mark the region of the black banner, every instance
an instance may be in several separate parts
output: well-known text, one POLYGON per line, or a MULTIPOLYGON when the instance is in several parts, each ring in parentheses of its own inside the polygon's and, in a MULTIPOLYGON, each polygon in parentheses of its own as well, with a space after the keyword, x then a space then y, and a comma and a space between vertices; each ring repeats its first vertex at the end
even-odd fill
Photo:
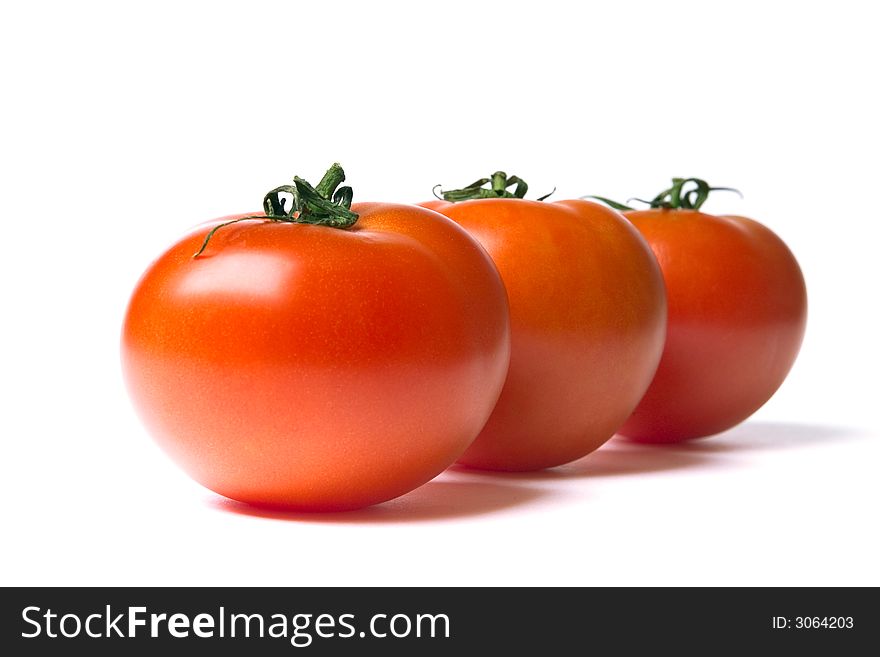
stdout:
POLYGON ((131 650, 161 651, 161 655, 222 655, 345 654, 438 655, 488 646, 496 652, 553 654, 611 647, 615 652, 651 648, 706 655, 720 649, 814 650, 840 654, 877 643, 879 607, 875 589, 809 588, 770 589, 550 588, 197 588, 8 588, 2 590, 2 648, 5 655, 61 655, 76 650, 88 655, 119 655, 131 650))

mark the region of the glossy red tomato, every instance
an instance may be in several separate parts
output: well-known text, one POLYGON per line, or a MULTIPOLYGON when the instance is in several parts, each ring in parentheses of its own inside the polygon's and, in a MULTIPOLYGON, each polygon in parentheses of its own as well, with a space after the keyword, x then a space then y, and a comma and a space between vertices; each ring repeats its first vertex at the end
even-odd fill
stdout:
POLYGON ((471 443, 493 410, 506 374, 509 355, 509 324, 505 291, 492 261, 466 232, 439 214, 413 206, 361 203, 350 208, 360 216, 351 228, 231 217, 199 227, 160 256, 144 274, 132 295, 122 334, 122 360, 126 382, 139 414, 156 440, 196 481, 225 496, 248 503, 311 510, 352 509, 388 500, 425 483, 454 462, 471 443), (200 257, 193 257, 211 229, 238 218, 215 232, 200 257))
POLYGON ((664 340, 666 305, 661 273, 646 243, 619 212, 582 200, 547 203, 514 198, 488 198, 451 203, 430 202, 434 207, 463 227, 485 247, 501 273, 509 296, 512 340, 510 371, 496 407, 484 430, 458 462, 473 467, 500 470, 533 470, 562 464, 586 455, 608 440, 636 407, 656 370, 664 340))
POLYGON ((805 330, 807 301, 804 279, 794 256, 778 236, 761 224, 741 216, 713 216, 694 209, 657 208, 624 213, 651 245, 665 277, 669 305, 667 339, 657 374, 641 402, 619 433, 646 442, 673 442, 716 434, 741 422, 765 403, 781 385, 797 356, 805 330))

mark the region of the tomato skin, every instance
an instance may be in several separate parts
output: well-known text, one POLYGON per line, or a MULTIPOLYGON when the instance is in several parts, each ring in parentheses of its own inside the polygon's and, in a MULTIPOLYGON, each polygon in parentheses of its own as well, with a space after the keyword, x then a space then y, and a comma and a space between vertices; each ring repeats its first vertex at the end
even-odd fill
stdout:
POLYGON ((191 258, 210 229, 231 216, 202 226, 174 245, 150 266, 134 290, 124 323, 121 348, 124 376, 136 408, 154 438, 196 481, 227 497, 252 504, 309 510, 354 509, 394 498, 428 481, 450 465, 469 446, 489 416, 503 384, 509 360, 509 326, 506 293, 490 258, 462 229, 436 213, 412 206, 364 203, 352 207, 361 217, 351 229, 249 220, 219 228, 202 256, 191 258))
POLYGON ((552 203, 500 198, 472 200, 436 207, 467 230, 486 248, 502 275, 510 301, 512 346, 510 369, 499 402, 482 433, 458 462, 467 466, 494 470, 525 471, 552 467, 583 457, 609 439, 632 412, 653 377, 664 343, 666 306, 662 277, 651 251, 635 229, 616 211, 581 199, 552 203))
POLYGON ((452 206, 453 203, 445 200, 439 199, 435 199, 420 203, 419 206, 434 210, 443 213, 443 210, 452 206))
POLYGON ((620 432, 628 437, 645 442, 674 442, 716 434, 741 422, 765 403, 780 386, 797 357, 805 330, 807 302, 804 278, 792 253, 777 235, 761 224, 740 216, 713 216, 698 211, 654 209, 624 213, 649 242, 660 264, 666 283, 669 306, 667 341, 656 376, 642 401, 620 432))

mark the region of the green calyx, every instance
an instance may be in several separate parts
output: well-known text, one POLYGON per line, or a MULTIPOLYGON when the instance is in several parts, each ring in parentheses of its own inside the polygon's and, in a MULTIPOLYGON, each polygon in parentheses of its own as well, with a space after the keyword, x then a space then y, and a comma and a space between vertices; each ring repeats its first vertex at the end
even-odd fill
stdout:
MULTIPOLYGON (((442 191, 438 195, 436 191, 441 185, 434 186, 434 195, 443 200, 454 203, 468 200, 490 198, 516 198, 523 199, 528 190, 528 186, 526 182, 517 176, 508 176, 504 171, 497 171, 487 178, 482 178, 461 189, 442 191)), ((553 193, 555 189, 549 193, 536 200, 543 201, 553 193)))
POLYGON ((350 210, 354 193, 350 186, 338 187, 345 179, 344 169, 335 162, 326 172, 316 187, 298 176, 294 176, 293 185, 282 185, 268 192, 263 199, 264 214, 241 217, 215 226, 206 236, 200 248, 192 257, 196 258, 202 254, 216 231, 226 226, 242 221, 253 219, 261 219, 265 221, 319 225, 342 229, 351 227, 358 220, 358 214, 350 210), (289 194, 291 198, 290 208, 286 207, 288 199, 283 194, 289 194))
MULTIPOLYGON (((696 178, 673 178, 672 186, 661 192, 650 201, 637 198, 631 199, 628 203, 633 200, 648 204, 650 208, 667 209, 699 210, 708 198, 710 193, 714 191, 730 191, 742 196, 738 189, 726 187, 711 187, 706 181, 696 178)), ((625 204, 617 202, 607 198, 593 195, 588 195, 580 198, 598 200, 617 210, 630 211, 636 209, 625 204)))

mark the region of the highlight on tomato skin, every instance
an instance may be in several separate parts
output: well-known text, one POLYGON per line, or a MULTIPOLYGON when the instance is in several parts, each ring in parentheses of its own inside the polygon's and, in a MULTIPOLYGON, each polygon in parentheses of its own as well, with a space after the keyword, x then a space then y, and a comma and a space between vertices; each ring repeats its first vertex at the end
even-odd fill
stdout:
POLYGON ((619 433, 640 442, 671 443, 715 435, 742 422, 767 402, 781 386, 795 362, 806 329, 807 295, 803 274, 793 253, 777 235, 760 223, 742 216, 706 214, 700 210, 711 191, 729 188, 713 188, 700 179, 675 178, 671 187, 647 202, 651 206, 643 211, 616 204, 651 245, 663 273, 669 304, 668 330, 663 355, 655 377, 642 400, 619 433))
POLYGON ((510 346, 509 315, 506 293, 495 266, 475 240, 453 222, 432 211, 412 206, 382 203, 351 204, 351 193, 339 193, 341 167, 329 182, 312 187, 303 181, 268 194, 263 213, 236 215, 199 226, 164 252, 145 272, 132 294, 121 335, 123 375, 136 410, 156 442, 195 480, 223 496, 254 505, 309 511, 352 510, 397 497, 425 483, 452 464, 470 445, 493 410, 508 370, 510 346))
POLYGON ((664 345, 666 310, 665 292, 659 266, 643 238, 617 211, 583 200, 545 202, 523 199, 527 187, 521 179, 498 172, 461 190, 443 193, 444 200, 425 202, 463 227, 482 244, 497 266, 508 293, 511 317, 511 357, 509 374, 496 407, 479 437, 457 462, 468 467, 506 471, 538 470, 570 462, 592 452, 613 436, 640 401, 654 374, 664 345))

